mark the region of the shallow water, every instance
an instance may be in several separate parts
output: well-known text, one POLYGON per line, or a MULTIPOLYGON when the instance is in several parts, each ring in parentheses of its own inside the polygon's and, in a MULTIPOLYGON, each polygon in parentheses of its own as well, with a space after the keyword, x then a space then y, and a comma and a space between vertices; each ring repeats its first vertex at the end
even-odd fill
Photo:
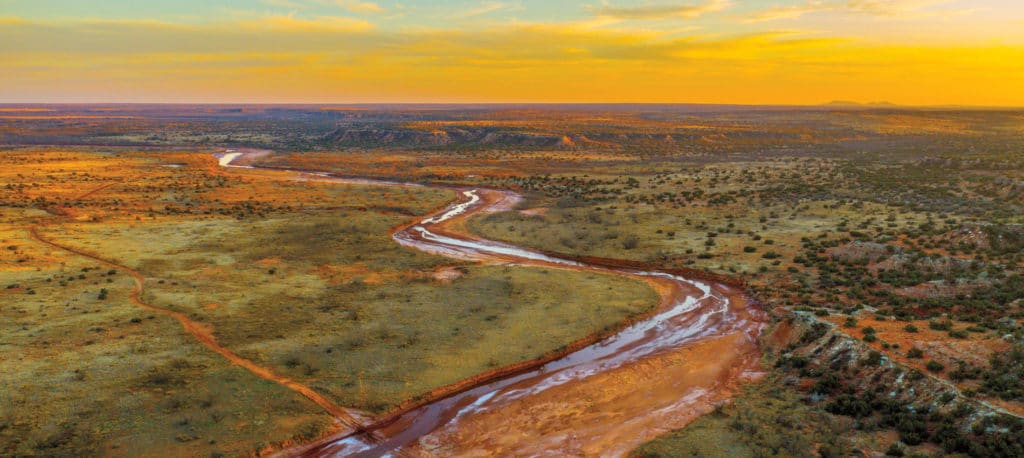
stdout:
MULTIPOLYGON (((712 402, 728 396, 730 387, 755 368, 756 338, 763 324, 736 292, 725 286, 693 280, 663 272, 609 268, 561 258, 499 242, 486 240, 446 228, 451 223, 481 212, 500 210, 520 197, 513 192, 484 189, 464 189, 460 201, 392 235, 399 244, 431 253, 459 259, 617 274, 660 285, 662 300, 656 313, 629 326, 610 337, 522 374, 496 380, 430 403, 400 415, 393 422, 366 433, 341 435, 301 450, 301 456, 356 456, 423 455, 524 453, 528 454, 589 455, 585 443, 597 444, 614 436, 614 441, 600 450, 600 454, 622 454, 658 432, 655 424, 669 428, 690 421, 712 402), (554 407, 528 413, 540 418, 520 419, 524 429, 551 419, 552 424, 526 433, 494 433, 515 420, 507 418, 540 399, 554 407), (651 396, 635 396, 645 385, 624 391, 622 386, 606 386, 617 379, 644 378, 652 368, 680 378, 680 383, 647 378, 651 396), (690 347, 702 345, 720 346, 729 338, 720 360, 713 355, 690 359, 688 367, 668 367, 690 347), (609 411, 578 413, 574 390, 591 390, 608 398, 599 403, 609 411), (572 411, 573 421, 582 421, 581 426, 560 427, 559 416, 572 411), (634 434, 611 434, 609 428, 628 430, 632 424, 634 434), (566 448, 575 441, 585 445, 566 448)), ((391 183, 320 176, 329 181, 387 185, 391 183)), ((218 159, 227 167, 242 154, 229 152, 218 159)))

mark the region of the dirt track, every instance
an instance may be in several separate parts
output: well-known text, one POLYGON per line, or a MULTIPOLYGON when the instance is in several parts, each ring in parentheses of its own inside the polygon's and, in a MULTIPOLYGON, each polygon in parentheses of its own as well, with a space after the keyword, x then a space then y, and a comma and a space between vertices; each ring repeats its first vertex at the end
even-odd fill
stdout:
POLYGON ((337 405, 307 386, 276 374, 272 371, 238 355, 217 343, 210 325, 193 321, 182 313, 154 306, 141 300, 145 279, 140 273, 124 265, 83 250, 58 243, 40 234, 37 225, 29 228, 29 235, 36 241, 54 248, 96 261, 129 274, 133 278, 135 285, 130 293, 129 299, 134 305, 175 318, 179 323, 203 345, 221 355, 233 363, 264 379, 280 384, 302 395, 317 404, 343 424, 352 429, 359 428, 359 423, 348 409, 337 405))

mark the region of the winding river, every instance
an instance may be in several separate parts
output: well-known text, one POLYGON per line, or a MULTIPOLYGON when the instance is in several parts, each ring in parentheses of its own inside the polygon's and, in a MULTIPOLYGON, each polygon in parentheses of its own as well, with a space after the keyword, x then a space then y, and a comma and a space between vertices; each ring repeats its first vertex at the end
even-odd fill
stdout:
MULTIPOLYGON (((757 376, 759 352, 756 344, 766 317, 736 288, 659 271, 634 269, 577 261, 478 237, 461 228, 466 218, 481 213, 506 210, 520 197, 511 191, 459 188, 460 200, 449 207, 392 233, 394 240, 404 246, 456 259, 619 275, 643 281, 655 288, 661 298, 655 311, 609 337, 541 365, 501 377, 493 377, 356 430, 347 430, 314 444, 288 451, 284 454, 313 457, 342 456, 621 456, 661 433, 677 429, 731 397, 742 381, 757 376)), ((407 184, 360 179, 339 178, 320 172, 296 172, 299 179, 341 183, 412 186, 407 184)), ((244 154, 230 150, 219 156, 220 166, 254 168, 233 163, 244 154)))

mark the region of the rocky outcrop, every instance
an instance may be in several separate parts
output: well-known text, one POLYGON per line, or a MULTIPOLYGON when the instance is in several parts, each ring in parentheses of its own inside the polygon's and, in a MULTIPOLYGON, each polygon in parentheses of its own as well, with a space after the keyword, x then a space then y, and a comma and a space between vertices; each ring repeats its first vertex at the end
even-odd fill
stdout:
MULTIPOLYGON (((841 374, 846 377, 843 384, 859 393, 874 391, 882 397, 897 401, 919 411, 950 412, 964 405, 972 406, 973 414, 963 418, 960 427, 966 430, 983 418, 1002 415, 1020 417, 1015 414, 981 400, 967 396, 948 380, 901 365, 874 350, 865 343, 846 334, 840 329, 807 313, 783 311, 781 319, 762 337, 766 355, 774 359, 776 367, 790 372, 786 382, 795 386, 821 382, 806 375, 841 374)), ((829 396, 811 389, 812 402, 825 402, 829 396)))

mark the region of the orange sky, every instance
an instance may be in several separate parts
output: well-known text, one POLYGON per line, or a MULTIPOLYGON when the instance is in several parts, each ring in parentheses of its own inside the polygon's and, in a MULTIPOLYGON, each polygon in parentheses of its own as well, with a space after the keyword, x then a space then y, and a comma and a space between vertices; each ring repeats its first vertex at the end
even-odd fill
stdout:
POLYGON ((548 7, 548 2, 449 1, 400 3, 336 0, 285 0, 179 3, 177 11, 110 1, 110 8, 95 8, 100 2, 0 0, 0 102, 673 102, 769 104, 818 104, 834 100, 883 101, 912 105, 1024 106, 1024 7, 1010 1, 892 0, 728 1, 724 0, 567 2, 548 7))

